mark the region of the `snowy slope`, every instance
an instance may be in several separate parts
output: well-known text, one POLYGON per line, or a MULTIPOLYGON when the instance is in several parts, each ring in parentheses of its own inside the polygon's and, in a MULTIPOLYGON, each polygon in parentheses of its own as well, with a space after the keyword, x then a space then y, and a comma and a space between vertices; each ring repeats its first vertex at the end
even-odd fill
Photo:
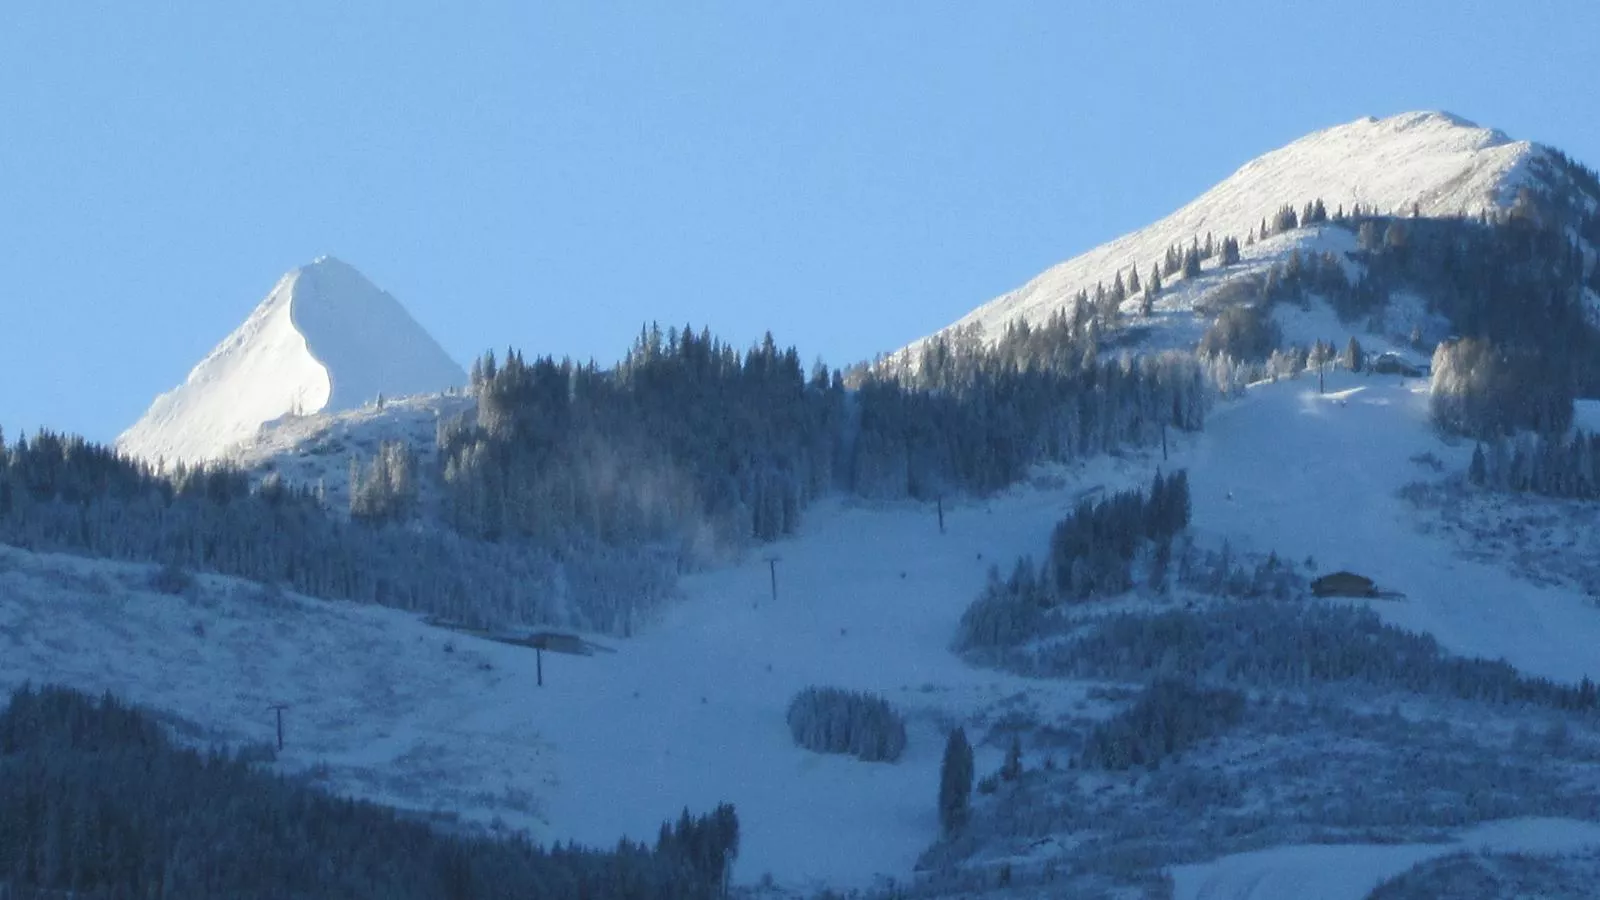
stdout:
MULTIPOLYGON (((475 400, 464 393, 421 394, 353 409, 279 418, 263 424, 254 437, 229 449, 225 458, 258 478, 274 472, 291 485, 322 486, 328 509, 338 515, 348 514, 350 465, 352 460, 368 465, 384 442, 400 442, 412 449, 421 471, 430 472, 439 470, 437 431, 439 423, 461 416, 474 408, 475 400)), ((419 479, 421 510, 425 518, 436 508, 437 479, 419 479)))
POLYGON ((466 383, 465 374, 392 296, 376 288, 352 267, 329 256, 286 274, 243 323, 194 368, 182 385, 158 397, 144 416, 116 440, 119 451, 143 458, 192 461, 219 458, 233 445, 254 435, 263 423, 286 415, 351 409, 378 397, 437 392, 466 383))
POLYGON ((1174 868, 1174 900, 1275 900, 1292 896, 1298 900, 1361 900, 1386 880, 1425 860, 1463 851, 1556 855, 1600 846, 1600 824, 1557 819, 1523 819, 1488 823, 1468 829, 1456 842, 1432 844, 1391 844, 1299 845, 1233 855, 1213 862, 1174 868))
MULTIPOLYGON (((1405 602, 1373 601, 1389 621, 1434 633, 1451 650, 1507 658, 1530 673, 1564 679, 1600 674, 1600 617, 1580 589, 1526 582, 1490 558, 1469 559, 1396 491, 1417 478, 1438 476, 1412 458, 1429 452, 1457 471, 1472 448, 1444 444, 1429 427, 1418 383, 1340 373, 1320 397, 1311 378, 1258 385, 1217 410, 1203 434, 1181 437, 1165 465, 1157 453, 1096 460, 1050 473, 991 500, 947 508, 944 536, 927 506, 823 503, 809 513, 798 536, 777 544, 779 596, 773 603, 763 556, 683 580, 684 602, 651 628, 594 657, 546 656, 541 689, 528 651, 427 628, 393 611, 270 596, 230 579, 210 579, 198 597, 176 598, 141 589, 149 569, 0 550, 0 687, 31 678, 117 691, 235 740, 262 741, 272 734, 268 703, 291 702, 291 742, 281 766, 315 772, 334 790, 529 830, 535 837, 609 844, 622 834, 649 839, 663 819, 726 800, 736 804, 745 836, 735 879, 747 884, 770 872, 782 885, 866 886, 880 875, 909 879, 916 856, 938 836, 934 799, 944 729, 962 721, 976 737, 1015 703, 1036 707, 1048 719, 1083 710, 1089 685, 970 668, 947 649, 960 615, 981 588, 988 565, 1044 551, 1051 527, 1086 489, 1143 484, 1158 466, 1189 468, 1194 495, 1194 532, 1205 544, 1316 560, 1320 572, 1349 567, 1407 595, 1405 602), (899 764, 871 764, 797 749, 783 718, 793 693, 813 683, 881 692, 909 717, 910 745, 899 764)), ((979 746, 978 771, 998 766, 1001 747, 979 746)), ((1284 862, 1302 874, 1306 862, 1290 853, 1284 862)))
POLYGON ((1542 148, 1441 112, 1418 112, 1381 119, 1366 118, 1317 132, 1250 162, 1192 202, 1158 222, 1050 268, 1026 284, 977 308, 948 328, 977 326, 992 340, 1016 317, 1042 323, 1053 311, 1068 308, 1079 291, 1093 292, 1097 282, 1109 288, 1117 274, 1136 264, 1143 279, 1172 245, 1185 246, 1211 232, 1218 241, 1229 235, 1241 241, 1286 203, 1299 210, 1304 204, 1321 198, 1331 215, 1338 207, 1409 213, 1415 204, 1424 216, 1469 214, 1493 207, 1510 207, 1520 186, 1531 183, 1530 162, 1545 152, 1542 148))

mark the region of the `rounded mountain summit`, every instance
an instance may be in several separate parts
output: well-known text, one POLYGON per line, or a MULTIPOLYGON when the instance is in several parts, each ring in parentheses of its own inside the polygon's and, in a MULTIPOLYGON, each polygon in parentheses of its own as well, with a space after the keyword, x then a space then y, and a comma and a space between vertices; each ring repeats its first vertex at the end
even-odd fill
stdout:
POLYGON ((379 289, 352 266, 326 255, 283 276, 247 319, 194 367, 183 384, 158 396, 144 416, 116 439, 116 447, 122 453, 151 460, 195 462, 222 458, 232 446, 253 437, 264 423, 289 415, 355 409, 378 398, 438 392, 467 384, 466 373, 390 294, 379 289))

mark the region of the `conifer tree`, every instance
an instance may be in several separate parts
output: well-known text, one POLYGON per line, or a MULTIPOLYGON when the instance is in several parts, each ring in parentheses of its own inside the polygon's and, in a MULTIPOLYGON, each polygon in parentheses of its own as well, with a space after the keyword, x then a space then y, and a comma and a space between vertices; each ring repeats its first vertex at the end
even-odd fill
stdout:
POLYGON ((1182 271, 1185 278, 1190 278, 1197 277, 1201 271, 1201 259, 1198 247, 1191 247, 1185 254, 1183 258, 1182 271))
POLYGON ((1356 337, 1352 335, 1346 347, 1342 362, 1345 368, 1352 372, 1359 372, 1363 369, 1365 361, 1363 351, 1356 337))
POLYGON ((1240 249, 1237 239, 1230 236, 1224 238, 1221 245, 1221 266, 1224 267, 1236 264, 1240 261, 1240 249))
POLYGON ((941 767, 938 803, 941 826, 947 835, 954 835, 964 828, 970 817, 970 805, 975 769, 973 751, 962 727, 957 727, 948 738, 941 767))
POLYGON ((1324 372, 1326 364, 1334 357, 1331 346, 1318 339, 1311 350, 1307 361, 1308 367, 1315 367, 1318 374, 1318 388, 1319 394, 1324 392, 1324 372))
POLYGON ((1002 779, 1009 782, 1016 780, 1022 775, 1022 767, 1020 736, 1013 734, 1003 765, 1000 771, 1002 779))
POLYGON ((1486 483, 1486 461, 1483 447, 1480 442, 1475 448, 1468 471, 1469 482, 1480 487, 1486 483))

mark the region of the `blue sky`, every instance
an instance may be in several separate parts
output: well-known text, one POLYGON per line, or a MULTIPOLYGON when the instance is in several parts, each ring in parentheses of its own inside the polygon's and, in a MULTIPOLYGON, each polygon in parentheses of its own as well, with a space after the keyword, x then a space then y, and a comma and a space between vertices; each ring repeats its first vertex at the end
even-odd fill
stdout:
POLYGON ((463 363, 490 346, 614 361, 643 321, 702 324, 743 345, 769 329, 810 359, 845 365, 920 337, 1056 262, 1168 213, 1255 156, 1320 127, 1414 109, 1445 109, 1600 165, 1600 3, 1459 1, 1391 3, 548 3, 7 4, 0 12, 0 416, 9 434, 45 425, 109 441, 249 313, 282 272, 329 252, 353 264, 394 295, 463 363))

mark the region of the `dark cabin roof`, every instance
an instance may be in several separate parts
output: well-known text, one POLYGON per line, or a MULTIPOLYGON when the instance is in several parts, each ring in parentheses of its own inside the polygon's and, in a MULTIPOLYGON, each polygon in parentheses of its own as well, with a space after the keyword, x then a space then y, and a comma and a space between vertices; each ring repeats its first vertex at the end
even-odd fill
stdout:
POLYGON ((1347 571, 1339 571, 1322 576, 1312 581, 1311 585, 1313 592, 1319 596, 1338 595, 1368 595, 1374 590, 1375 584, 1371 578, 1347 571))

